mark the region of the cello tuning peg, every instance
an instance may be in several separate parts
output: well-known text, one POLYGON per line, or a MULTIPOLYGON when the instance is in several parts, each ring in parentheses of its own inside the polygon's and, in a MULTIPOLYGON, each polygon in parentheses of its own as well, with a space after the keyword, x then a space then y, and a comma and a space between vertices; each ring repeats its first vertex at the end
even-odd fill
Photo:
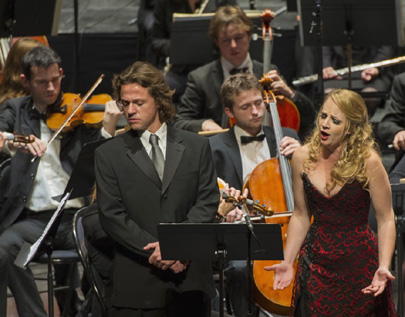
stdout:
POLYGON ((251 38, 253 41, 257 41, 260 37, 257 33, 253 33, 251 38))

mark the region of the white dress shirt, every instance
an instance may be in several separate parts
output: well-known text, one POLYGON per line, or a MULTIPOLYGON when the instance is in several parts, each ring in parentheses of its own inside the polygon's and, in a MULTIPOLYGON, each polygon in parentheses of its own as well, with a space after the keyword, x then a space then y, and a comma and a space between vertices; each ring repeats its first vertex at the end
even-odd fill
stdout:
MULTIPOLYGON (((241 136, 253 136, 248 133, 236 125, 235 125, 234 129, 235 135, 239 148, 241 156, 242 166, 243 184, 256 166, 266 160, 270 159, 270 152, 267 141, 265 136, 264 141, 254 141, 247 144, 241 144, 241 136)), ((264 134, 263 129, 256 135, 264 134)))

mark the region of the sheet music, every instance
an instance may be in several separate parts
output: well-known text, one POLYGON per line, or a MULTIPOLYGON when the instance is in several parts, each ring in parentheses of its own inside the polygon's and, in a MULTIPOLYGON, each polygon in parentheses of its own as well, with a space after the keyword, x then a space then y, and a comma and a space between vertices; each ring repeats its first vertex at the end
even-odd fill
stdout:
POLYGON ((53 225, 57 217, 59 216, 71 194, 72 190, 71 192, 66 193, 59 204, 58 207, 49 221, 42 234, 36 242, 32 245, 26 242, 23 245, 20 250, 14 263, 16 265, 20 267, 25 269, 28 264, 33 259, 37 252, 44 239, 53 225))

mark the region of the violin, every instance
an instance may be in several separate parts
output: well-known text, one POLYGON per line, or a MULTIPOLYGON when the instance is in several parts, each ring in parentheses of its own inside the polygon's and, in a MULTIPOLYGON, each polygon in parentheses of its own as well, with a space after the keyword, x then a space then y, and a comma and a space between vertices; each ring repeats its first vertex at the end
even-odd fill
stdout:
POLYGON ((104 114, 105 104, 113 98, 107 94, 94 95, 84 103, 80 109, 77 109, 78 105, 83 101, 78 94, 70 93, 64 93, 61 106, 55 109, 47 116, 46 122, 48 127, 53 130, 59 129, 65 121, 69 118, 68 122, 66 123, 61 132, 65 133, 73 129, 80 124, 85 124, 92 127, 100 127, 102 124, 104 114), (71 116, 72 112, 75 115, 71 116))
MULTIPOLYGON (((75 106, 70 108, 69 115, 68 115, 64 117, 65 119, 61 125, 57 128, 49 140, 48 139, 47 145, 48 145, 54 141, 60 134, 61 133, 66 130, 66 128, 68 125, 70 130, 73 127, 72 124, 75 120, 73 119, 76 115, 82 111, 82 107, 87 100, 88 100, 90 96, 97 87, 100 84, 104 77, 104 74, 102 74, 93 85, 90 89, 81 100, 79 103, 75 104, 75 106)), ((30 162, 34 162, 37 158, 37 156, 34 156, 30 162)), ((78 125, 77 121, 74 126, 78 125)), ((83 120, 79 122, 83 123, 83 120)))

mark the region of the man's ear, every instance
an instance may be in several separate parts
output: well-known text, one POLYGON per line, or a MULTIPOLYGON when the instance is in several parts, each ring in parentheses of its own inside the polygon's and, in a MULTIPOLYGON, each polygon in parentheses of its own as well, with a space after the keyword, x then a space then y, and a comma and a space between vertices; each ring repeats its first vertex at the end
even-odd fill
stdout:
POLYGON ((23 74, 20 75, 20 80, 23 86, 26 87, 28 86, 29 79, 28 81, 27 77, 23 74))
POLYGON ((224 108, 225 112, 229 118, 234 118, 234 116, 231 108, 227 107, 224 108))

